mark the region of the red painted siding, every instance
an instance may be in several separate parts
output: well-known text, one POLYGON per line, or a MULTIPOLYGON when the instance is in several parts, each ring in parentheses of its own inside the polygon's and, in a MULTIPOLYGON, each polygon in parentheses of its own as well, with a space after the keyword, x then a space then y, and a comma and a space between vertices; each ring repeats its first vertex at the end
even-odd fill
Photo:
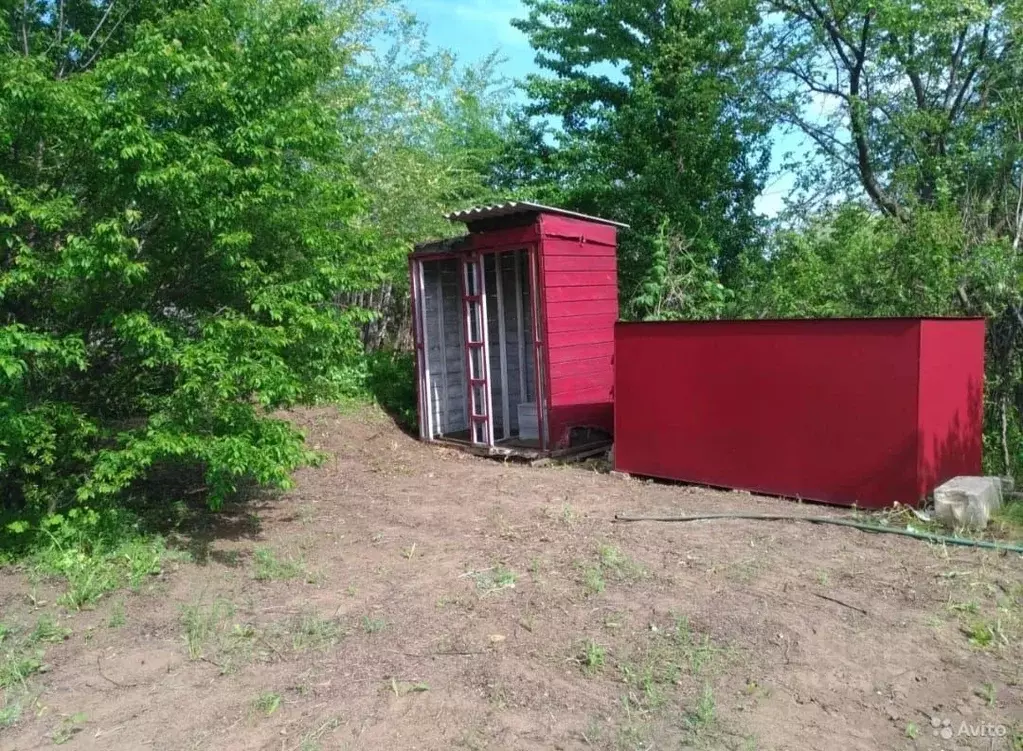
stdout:
POLYGON ((558 271, 574 272, 587 271, 593 271, 616 272, 616 258, 612 254, 594 255, 580 255, 545 255, 545 268, 547 272, 558 271))
POLYGON ((589 358, 603 357, 612 358, 614 351, 614 342, 610 340, 603 342, 586 343, 560 347, 550 347, 549 362, 551 366, 561 363, 570 363, 589 358))
POLYGON ((921 327, 920 384, 918 417, 919 427, 918 496, 924 497, 943 482, 957 475, 974 475, 982 473, 982 442, 985 322, 981 320, 924 320, 921 327))
MULTIPOLYGON (((547 323, 548 335, 548 341, 551 346, 565 346, 579 342, 576 334, 580 332, 586 333, 601 330, 606 335, 609 331, 613 337, 614 326, 617 316, 609 312, 579 316, 562 317, 549 315, 547 323), (572 336, 563 336, 568 334, 572 336)), ((551 309, 549 305, 548 309, 549 313, 551 309)))
POLYGON ((550 364, 550 372, 552 381, 556 382, 563 378, 570 378, 574 376, 592 375, 605 375, 607 383, 613 383, 613 355, 590 357, 590 359, 577 359, 550 364))
POLYGON ((946 440, 947 456, 941 460, 942 472, 974 465, 980 434, 978 391, 983 370, 983 327, 972 321, 944 321, 930 331, 919 319, 851 320, 620 324, 616 330, 615 433, 616 468, 631 473, 867 507, 883 507, 895 501, 914 503, 933 488, 933 479, 921 479, 918 466, 934 453, 921 449, 921 435, 956 435, 959 445, 946 440), (933 370, 949 366, 951 359, 960 362, 958 373, 934 380, 933 370))
POLYGON ((568 444, 572 427, 600 428, 611 434, 613 427, 614 328, 618 315, 616 248, 617 236, 615 228, 572 219, 544 215, 540 219, 542 279, 545 323, 549 362, 547 371, 551 443, 556 447, 568 444))
MULTIPOLYGON (((553 215, 540 215, 540 234, 546 238, 567 238, 571 239, 584 238, 589 245, 601 245, 614 249, 617 244, 617 231, 615 227, 572 218, 553 215)), ((552 254, 557 254, 558 250, 554 249, 552 254)))
POLYGON ((598 286, 583 286, 551 288, 547 290, 547 301, 552 304, 562 302, 569 302, 589 300, 618 300, 617 284, 598 286))

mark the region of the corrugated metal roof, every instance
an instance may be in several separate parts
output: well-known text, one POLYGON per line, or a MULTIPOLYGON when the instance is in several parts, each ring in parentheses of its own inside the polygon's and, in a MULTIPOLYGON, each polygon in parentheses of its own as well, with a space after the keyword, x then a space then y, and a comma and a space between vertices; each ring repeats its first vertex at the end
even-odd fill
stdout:
POLYGON ((492 218, 504 217, 526 213, 544 213, 564 216, 627 229, 629 225, 614 221, 557 208, 529 202, 507 202, 500 204, 466 209, 448 214, 446 218, 453 222, 470 223, 492 218))

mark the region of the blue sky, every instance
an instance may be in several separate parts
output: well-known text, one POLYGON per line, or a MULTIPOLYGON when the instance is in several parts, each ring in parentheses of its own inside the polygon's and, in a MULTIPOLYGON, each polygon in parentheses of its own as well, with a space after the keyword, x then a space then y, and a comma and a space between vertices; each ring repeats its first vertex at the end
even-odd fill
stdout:
MULTIPOLYGON (((526 17, 526 12, 521 0, 406 0, 409 8, 427 25, 429 40, 433 45, 453 51, 461 61, 468 62, 479 60, 497 49, 505 60, 501 71, 508 78, 519 79, 536 70, 533 53, 525 36, 511 25, 511 19, 526 17)), ((772 178, 758 202, 759 211, 772 217, 782 208, 784 196, 792 184, 792 175, 780 175, 772 178)), ((794 147, 791 139, 779 138, 775 162, 780 161, 781 153, 794 147)))

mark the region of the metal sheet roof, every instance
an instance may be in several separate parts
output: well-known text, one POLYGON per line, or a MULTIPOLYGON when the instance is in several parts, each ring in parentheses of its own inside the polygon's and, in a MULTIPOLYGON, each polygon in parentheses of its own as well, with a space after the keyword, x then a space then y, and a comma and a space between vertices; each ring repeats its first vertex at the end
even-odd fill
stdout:
POLYGON ((501 204, 479 207, 474 207, 446 215, 447 219, 453 222, 470 223, 492 218, 503 217, 527 213, 545 213, 563 216, 627 229, 629 225, 618 222, 562 209, 529 202, 507 202, 501 204))

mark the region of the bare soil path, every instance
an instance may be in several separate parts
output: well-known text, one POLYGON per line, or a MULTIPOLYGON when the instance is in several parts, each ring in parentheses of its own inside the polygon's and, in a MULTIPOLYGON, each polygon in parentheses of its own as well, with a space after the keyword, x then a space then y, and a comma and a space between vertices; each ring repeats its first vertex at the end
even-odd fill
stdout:
POLYGON ((17 724, 0 732, 0 749, 26 751, 61 743, 71 749, 368 749, 788 749, 795 750, 1020 749, 1023 737, 1023 561, 1020 557, 802 524, 729 521, 686 524, 612 524, 615 512, 670 513, 741 511, 822 514, 828 510, 775 499, 612 477, 589 466, 535 468, 486 460, 419 444, 374 410, 345 415, 325 408, 293 414, 313 443, 331 455, 325 466, 300 472, 293 492, 226 510, 186 538, 196 560, 174 565, 135 592, 113 593, 91 610, 71 614, 56 606, 60 583, 33 584, 24 571, 0 571, 0 621, 30 624, 46 612, 73 631, 66 641, 46 647, 47 672, 33 678, 34 703, 17 724))

